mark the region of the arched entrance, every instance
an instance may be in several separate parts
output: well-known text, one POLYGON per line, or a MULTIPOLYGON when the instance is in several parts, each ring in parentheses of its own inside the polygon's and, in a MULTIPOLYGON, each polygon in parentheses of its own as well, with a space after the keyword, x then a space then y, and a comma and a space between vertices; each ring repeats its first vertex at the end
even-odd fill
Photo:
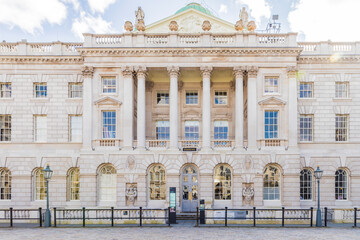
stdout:
POLYGON ((198 172, 196 168, 191 165, 187 165, 183 168, 181 176, 181 181, 182 199, 181 204, 182 212, 195 212, 198 205, 199 197, 198 192, 199 194, 198 187, 198 172))

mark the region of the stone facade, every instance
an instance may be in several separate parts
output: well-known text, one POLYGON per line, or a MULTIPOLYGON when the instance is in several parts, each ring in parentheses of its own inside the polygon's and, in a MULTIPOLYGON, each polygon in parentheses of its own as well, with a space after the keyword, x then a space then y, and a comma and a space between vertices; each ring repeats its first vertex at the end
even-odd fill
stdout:
POLYGON ((356 43, 296 43, 296 34, 267 34, 238 32, 228 23, 190 7, 185 11, 146 27, 146 31, 134 32, 128 27, 126 33, 113 35, 84 34, 85 42, 77 44, 61 43, 37 44, 24 42, 14 43, 0 43, 0 84, 11 83, 11 97, 0 99, 0 116, 11 115, 11 141, 0 141, 0 168, 11 171, 11 199, 0 199, 0 207, 45 207, 45 200, 37 200, 34 169, 48 165, 55 171, 50 182, 50 197, 52 206, 61 207, 134 207, 167 207, 169 203, 169 187, 177 187, 177 210, 182 211, 184 169, 191 165, 198 173, 197 199, 204 199, 207 207, 245 207, 243 188, 252 187, 255 193, 249 204, 259 207, 304 207, 316 206, 315 177, 311 182, 311 199, 300 199, 300 172, 304 169, 315 170, 318 165, 325 172, 321 181, 321 205, 335 208, 360 205, 360 191, 357 187, 360 183, 360 46, 356 43), (165 171, 165 186, 164 196, 155 201, 150 195, 151 182, 149 168, 160 164, 165 171), (270 165, 279 171, 278 196, 271 200, 264 196, 264 172, 270 165), (216 197, 218 180, 215 175, 218 166, 224 166, 231 171, 229 183, 220 186, 231 190, 230 197, 216 197), (108 190, 106 197, 101 196, 104 186, 100 179, 102 169, 107 163, 117 170, 112 184, 116 191, 108 190), (278 112, 277 138, 266 138, 264 114, 267 110, 278 112), (335 172, 340 169, 347 172, 347 199, 335 198, 335 172), (80 170, 79 200, 70 200, 69 169, 76 167, 80 170), (300 115, 313 116, 312 140, 307 142, 300 140, 300 115), (348 116, 347 141, 336 141, 336 114, 348 116), (82 116, 82 142, 71 142, 70 116, 82 116), (47 126, 46 142, 35 142, 35 118, 46 115, 47 126), (115 111, 115 137, 104 136, 103 111, 115 111), (198 139, 185 139, 185 121, 199 121, 198 139), (220 140, 215 138, 214 121, 228 121, 227 138, 220 140), (201 31, 201 25, 183 27, 183 17, 189 15, 201 24, 206 20, 212 25, 211 30, 201 31), (169 139, 158 139, 156 131, 157 121, 169 121, 169 139), (82 84, 82 98, 73 98, 69 96, 70 83, 82 84), (47 83, 47 95, 43 98, 36 97, 34 87, 36 83, 47 83), (115 91, 104 93, 103 79, 116 79, 115 91), (312 85, 312 97, 302 98, 300 85, 305 83, 312 85), (276 92, 267 92, 265 82, 270 77, 278 80, 276 92), (337 83, 347 83, 347 96, 335 97, 337 83), (126 193, 129 186, 136 186, 137 195, 134 202, 129 203, 126 193), (186 104, 186 92, 197 92, 197 104, 186 104), (226 104, 215 104, 215 92, 226 92, 226 104), (158 104, 158 93, 167 93, 169 103, 158 104), (171 21, 178 22, 179 31, 168 29, 171 21), (183 29, 190 29, 191 35, 182 35, 183 29), (161 34, 156 35, 157 28, 161 34))

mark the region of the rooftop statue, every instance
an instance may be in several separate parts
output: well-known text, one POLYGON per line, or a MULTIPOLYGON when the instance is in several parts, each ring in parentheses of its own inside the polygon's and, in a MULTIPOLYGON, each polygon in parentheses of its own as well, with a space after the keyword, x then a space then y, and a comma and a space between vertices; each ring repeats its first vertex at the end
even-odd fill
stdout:
POLYGON ((244 6, 240 12, 239 17, 241 21, 242 19, 242 24, 245 26, 247 26, 248 22, 248 14, 245 8, 244 6))
POLYGON ((135 11, 136 21, 135 25, 136 24, 138 24, 138 22, 144 22, 144 18, 145 16, 144 12, 140 6, 139 6, 137 11, 135 11))

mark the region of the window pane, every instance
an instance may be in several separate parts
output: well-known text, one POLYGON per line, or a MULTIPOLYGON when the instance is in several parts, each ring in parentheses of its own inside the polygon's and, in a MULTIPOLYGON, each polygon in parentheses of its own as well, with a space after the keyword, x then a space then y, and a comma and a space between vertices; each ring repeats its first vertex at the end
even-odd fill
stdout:
POLYGON ((170 132, 170 125, 169 121, 157 121, 156 124, 156 139, 161 140, 169 140, 170 132))
POLYGON ((278 112, 276 111, 265 111, 265 116, 264 123, 265 121, 264 128, 265 138, 267 139, 274 138, 278 138, 278 118, 277 120, 278 112))
POLYGON ((103 111, 103 138, 116 138, 116 112, 114 111, 103 111))
POLYGON ((46 98, 47 96, 47 83, 34 83, 34 97, 37 98, 46 98))
POLYGON ((199 140, 199 122, 197 121, 185 121, 185 139, 188 140, 199 140))
POLYGON ((220 105, 226 105, 227 103, 227 92, 225 91, 215 91, 215 104, 220 105))
POLYGON ((83 86, 82 83, 69 83, 69 98, 82 98, 82 90, 83 86))
POLYGON ((186 104, 198 104, 198 92, 196 91, 187 91, 186 94, 186 104))
MULTIPOLYGON (((165 200, 166 198, 166 182, 165 169, 160 165, 153 165, 149 170, 149 191, 150 199, 153 200, 165 200)), ((189 197, 187 196, 186 196, 184 197, 189 197)))
POLYGON ((1 83, 0 86, 0 92, 1 90, 0 97, 3 98, 11 98, 11 83, 1 83))
POLYGON ((82 142, 82 116, 72 115, 74 116, 70 116, 70 141, 73 142, 82 142))
POLYGON ((231 174, 231 170, 225 165, 220 165, 215 168, 214 177, 214 191, 215 199, 222 200, 231 200, 231 174))
POLYGON ((313 177, 312 177, 313 175, 311 171, 307 169, 305 169, 300 172, 300 200, 311 200, 312 198, 312 187, 313 183, 312 181, 313 177))
POLYGON ((280 200, 280 172, 276 167, 272 166, 269 166, 265 168, 263 178, 263 196, 264 200, 280 200))
POLYGON ((335 135, 336 141, 347 141, 348 139, 348 115, 336 115, 335 120, 335 135))
POLYGON ((167 92, 158 92, 157 95, 157 104, 162 105, 168 105, 169 103, 169 93, 167 92))
POLYGON ((300 93, 299 91, 300 98, 312 98, 313 96, 313 83, 300 83, 300 93))
POLYGON ((265 77, 265 82, 264 80, 265 89, 264 87, 265 93, 277 93, 278 91, 278 77, 265 77))
POLYGON ((116 93, 116 78, 112 77, 106 77, 108 78, 104 78, 102 79, 103 89, 103 93, 116 93))
POLYGON ((347 174, 345 170, 340 170, 342 169, 335 171, 335 199, 338 200, 347 200, 347 191, 348 187, 347 174))
POLYGON ((11 141, 11 134, 12 128, 11 119, 11 115, 0 115, 0 141, 11 141))

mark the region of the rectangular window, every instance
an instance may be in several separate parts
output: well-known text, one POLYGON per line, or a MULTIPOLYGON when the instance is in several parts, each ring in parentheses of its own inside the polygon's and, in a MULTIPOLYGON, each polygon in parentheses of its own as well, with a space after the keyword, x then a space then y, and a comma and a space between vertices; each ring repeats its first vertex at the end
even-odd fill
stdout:
POLYGON ((7 141, 11 141, 11 115, 0 115, 0 141, 2 142, 7 141))
POLYGON ((226 121, 215 121, 214 124, 214 140, 227 140, 228 138, 228 122, 226 121))
POLYGON ((218 105, 226 105, 227 103, 227 92, 225 91, 215 91, 215 104, 218 105))
POLYGON ((309 142, 313 141, 313 115, 302 115, 304 114, 300 115, 300 141, 303 142, 309 142))
POLYGON ((347 141, 348 139, 348 115, 342 115, 338 114, 336 115, 335 124, 335 133, 336 141, 347 141))
POLYGON ((78 115, 71 115, 69 116, 70 132, 70 137, 69 141, 72 142, 82 142, 82 116, 78 115))
POLYGON ((188 140, 199 140, 199 121, 185 121, 185 139, 188 140))
POLYGON ((198 92, 196 91, 187 91, 186 94, 186 104, 198 104, 198 92))
POLYGON ((107 77, 105 78, 106 77, 102 78, 102 81, 103 93, 116 93, 116 78, 114 77, 107 77))
POLYGON ((265 77, 265 93, 278 93, 278 86, 279 78, 277 77, 265 77))
POLYGON ((265 139, 271 139, 278 138, 278 111, 265 111, 265 139))
POLYGON ((162 105, 168 105, 169 103, 169 92, 157 92, 157 104, 162 105))
POLYGON ((300 83, 300 87, 299 96, 301 98, 313 98, 313 83, 300 83))
POLYGON ((114 111, 103 111, 102 114, 103 120, 102 118, 103 128, 102 135, 104 139, 112 138, 116 138, 116 112, 114 111))
POLYGON ((47 83, 34 83, 34 97, 37 98, 46 98, 47 96, 47 83))
POLYGON ((35 142, 46 142, 47 140, 47 117, 44 115, 35 115, 34 118, 34 138, 35 142))
POLYGON ((168 121, 157 121, 156 124, 156 139, 159 140, 169 140, 170 134, 170 122, 168 121))
POLYGON ((11 83, 1 83, 0 86, 0 97, 3 98, 11 98, 11 83))
POLYGON ((81 83, 69 83, 69 98, 82 98, 82 94, 83 84, 81 83))
POLYGON ((335 98, 347 98, 348 96, 348 83, 344 82, 339 82, 335 84, 335 98))

